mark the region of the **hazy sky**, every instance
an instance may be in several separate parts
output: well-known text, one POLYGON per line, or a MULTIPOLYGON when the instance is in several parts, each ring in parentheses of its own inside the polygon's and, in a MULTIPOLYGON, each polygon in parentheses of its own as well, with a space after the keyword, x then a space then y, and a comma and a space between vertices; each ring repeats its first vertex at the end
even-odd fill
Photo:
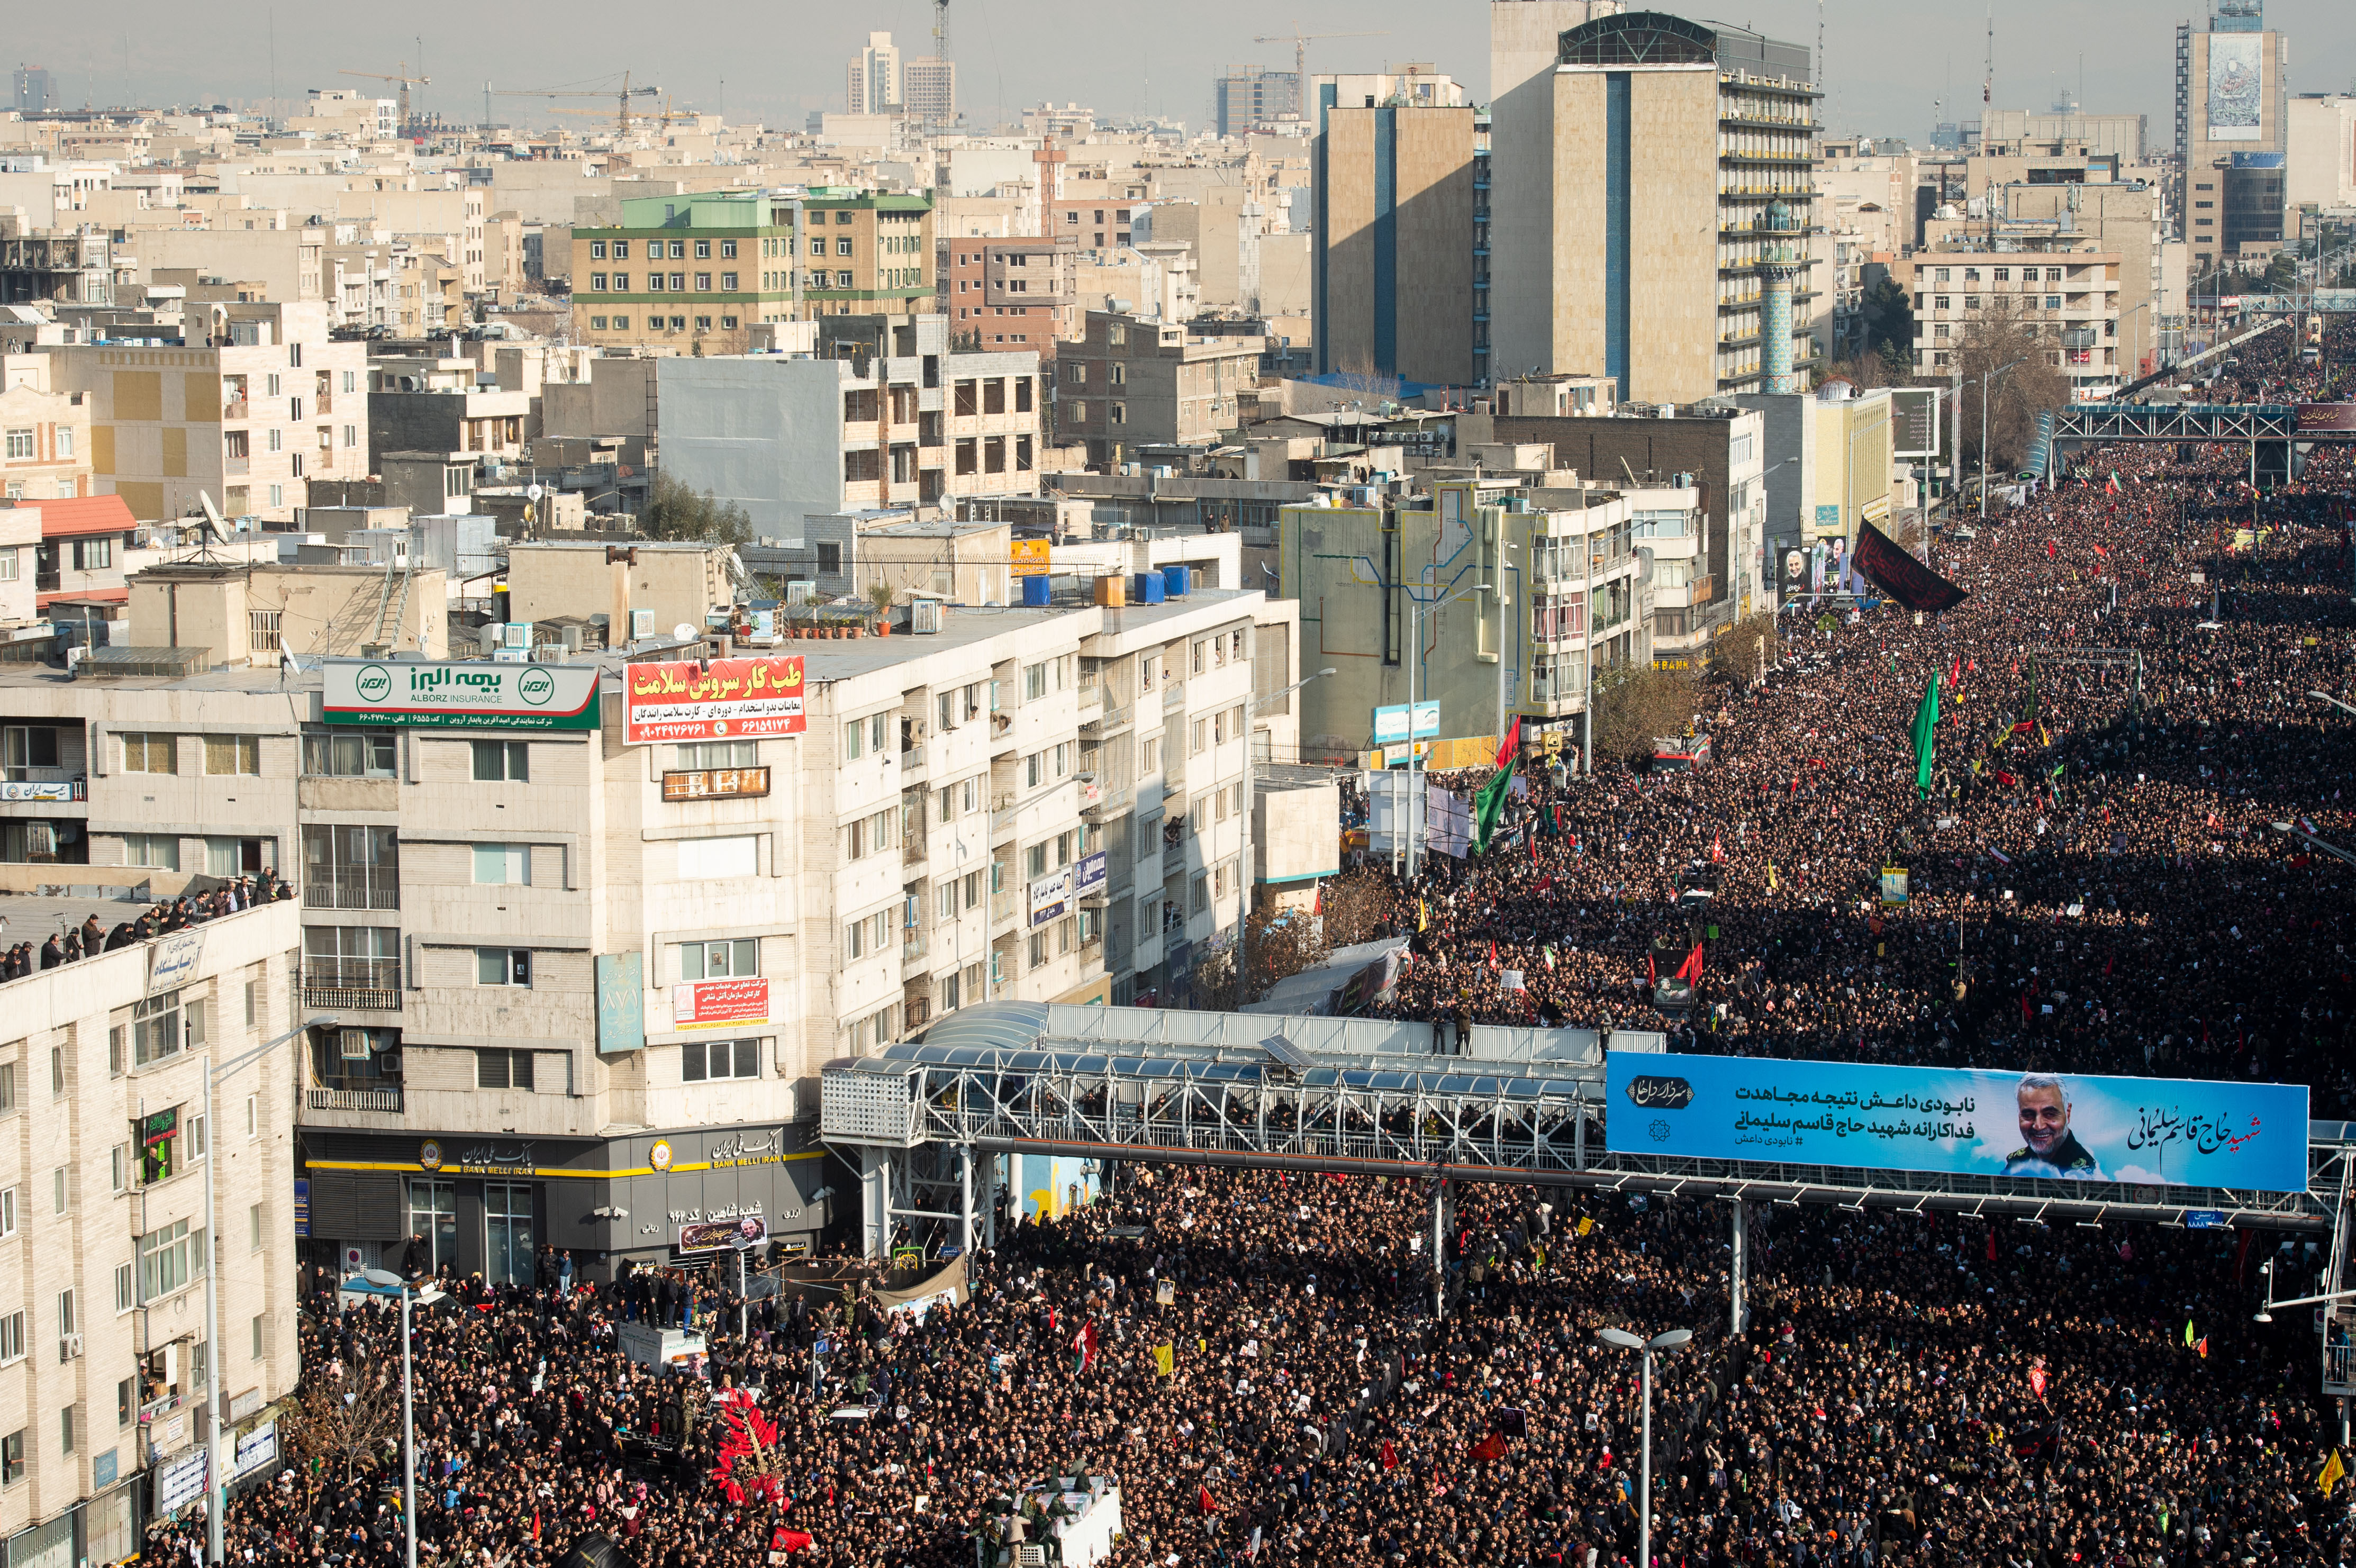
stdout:
MULTIPOLYGON (((668 91, 676 104, 796 125, 810 109, 843 107, 844 62, 871 29, 889 29, 908 52, 929 52, 932 8, 927 0, 856 0, 837 4, 766 0, 572 0, 559 7, 420 1, 400 7, 280 6, 276 11, 241 0, 195 9, 179 0, 118 0, 92 30, 77 6, 25 6, 12 19, 9 62, 48 66, 61 78, 68 102, 259 101, 275 92, 294 101, 312 86, 369 86, 337 70, 415 70, 423 31, 424 106, 468 123, 481 119, 485 80, 503 87, 585 87, 616 80, 625 68, 668 91)), ((1109 114, 1146 112, 1206 122, 1211 78, 1229 61, 1290 68, 1290 46, 1252 41, 1260 31, 1380 32, 1311 44, 1312 72, 1429 61, 1488 94, 1485 0, 1296 0, 1285 8, 1235 0, 953 0, 951 27, 963 106, 984 124, 1043 100, 1080 102, 1109 114)), ((1832 129, 1922 138, 1934 121, 1976 112, 1983 71, 1986 0, 1823 0, 1832 129)), ((2172 34, 2181 0, 1995 0, 1997 103, 2041 110, 2083 81, 2089 111, 2146 113, 2156 146, 2172 138, 2172 34)), ((2356 5, 2348 0, 2266 0, 2267 23, 2290 35, 2292 91, 2345 91, 2356 81, 2356 5)), ((1818 0, 1728 0, 1665 9, 1754 27, 1814 47, 1818 0)), ((493 100, 502 118, 553 123, 530 99, 493 100)))

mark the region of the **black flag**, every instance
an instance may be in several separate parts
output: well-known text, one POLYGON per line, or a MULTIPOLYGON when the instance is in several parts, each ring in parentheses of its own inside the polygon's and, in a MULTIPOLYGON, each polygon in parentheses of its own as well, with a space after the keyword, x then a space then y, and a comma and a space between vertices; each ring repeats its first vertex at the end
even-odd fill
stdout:
POLYGON ((1870 523, 1865 523, 1854 553, 1856 569, 1904 607, 1919 611, 1944 611, 1967 597, 1965 591, 1943 578, 1905 552, 1870 523))

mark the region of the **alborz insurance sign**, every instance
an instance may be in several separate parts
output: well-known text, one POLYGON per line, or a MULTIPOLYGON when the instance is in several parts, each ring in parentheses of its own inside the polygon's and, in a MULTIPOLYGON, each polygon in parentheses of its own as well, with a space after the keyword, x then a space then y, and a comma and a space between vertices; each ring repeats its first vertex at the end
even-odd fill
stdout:
POLYGON ((324 718, 329 724, 499 729, 587 731, 599 728, 598 669, 595 665, 334 659, 324 660, 324 718))

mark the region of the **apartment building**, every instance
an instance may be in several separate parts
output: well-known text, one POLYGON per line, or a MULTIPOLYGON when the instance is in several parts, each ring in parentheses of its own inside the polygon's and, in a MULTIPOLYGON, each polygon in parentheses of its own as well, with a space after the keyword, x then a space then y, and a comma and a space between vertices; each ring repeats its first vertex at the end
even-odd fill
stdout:
POLYGON ((1536 489, 1508 478, 1440 480, 1427 497, 1376 499, 1376 506, 1288 505, 1281 513, 1278 595, 1301 602, 1301 662, 1341 671, 1302 690, 1304 746, 1347 754, 1372 746, 1374 708, 1436 701, 1442 736, 1498 735, 1519 715, 1528 734, 1560 728, 1574 746, 1594 671, 1654 660, 1654 534, 1682 540, 1694 527, 1690 489, 1673 489, 1640 514, 1629 493, 1596 484, 1536 489))
POLYGON ((49 359, 38 354, 0 355, 0 498, 14 501, 70 499, 88 494, 91 488, 91 402, 87 392, 52 391, 49 359))
MULTIPOLYGON (((1766 376, 1808 361, 1815 293, 1804 282, 1813 262, 1785 252, 1813 226, 1816 100, 1808 49, 1741 29, 1647 11, 1597 15, 1562 32, 1539 106, 1520 88, 1510 110, 1503 92, 1494 136, 1498 166, 1532 145, 1534 121, 1546 137, 1547 183, 1534 193, 1515 183, 1537 205, 1511 211, 1505 190, 1497 191, 1496 272, 1503 285, 1494 349, 1498 366, 1603 372, 1618 381, 1622 401, 1685 403, 1727 392, 1760 390, 1766 376), (1543 312, 1532 306, 1530 283, 1509 277, 1525 267, 1545 270, 1543 312), (1798 274, 1788 295, 1772 299, 1767 285, 1775 268, 1798 274), (1768 334, 1789 339, 1771 352, 1768 334)), ((1493 27, 1514 5, 1492 5, 1493 27)))
POLYGON ((1059 445, 1086 441, 1093 467, 1119 462, 1119 451, 1141 446, 1204 445, 1239 426, 1238 395, 1257 381, 1264 339, 1258 337, 1206 337, 1192 335, 1184 325, 1090 310, 1082 339, 1058 353, 1056 435, 1059 445))
POLYGON ((323 302, 209 304, 215 328, 200 344, 134 348, 106 344, 46 345, 54 389, 89 400, 91 474, 96 489, 121 496, 140 521, 195 513, 199 491, 210 494, 224 514, 291 522, 312 478, 359 479, 369 471, 363 436, 368 427, 365 344, 331 339, 323 302))
POLYGON ((825 317, 815 358, 766 355, 663 359, 659 363, 665 469, 694 489, 744 507, 763 538, 797 539, 805 517, 903 506, 942 507, 960 498, 1036 493, 1045 397, 1037 354, 1029 350, 950 353, 948 318, 930 316, 825 317))
POLYGON ((1338 101, 1327 82, 1311 149, 1315 189, 1314 291, 1315 369, 1319 374, 1346 371, 1445 385, 1471 385, 1481 373, 1474 355, 1475 273, 1487 276, 1487 245, 1475 243, 1476 113, 1471 106, 1338 101))
POLYGON ((933 209, 929 198, 817 187, 803 197, 781 198, 755 191, 625 199, 619 225, 573 230, 573 314, 576 340, 603 347, 668 347, 680 352, 741 353, 753 347, 751 328, 759 323, 852 314, 923 312, 934 309, 933 209))
POLYGON ((978 349, 1034 351, 1044 362, 1052 362, 1059 340, 1077 335, 1078 247, 1070 238, 1049 237, 952 239, 947 242, 949 264, 942 303, 954 338, 978 349))
POLYGON ((48 301, 101 306, 113 303, 113 266, 109 238, 103 231, 35 227, 25 218, 13 213, 0 216, 0 305, 48 301))
POLYGON ((1945 378, 1956 344, 1985 309, 2002 306, 2035 333, 2048 359, 2081 401, 2099 398, 2135 374, 2134 343, 2121 343, 2125 267, 2148 277, 2149 254, 2125 255, 2080 236, 2030 231, 2000 237, 1995 244, 1957 233, 1891 263, 1891 276, 1914 295, 1916 374, 1928 381, 1945 378))
MULTIPOLYGON (((16 1561, 117 1562, 137 1555, 150 1507, 177 1507, 203 1495, 206 1442, 217 1415, 226 1476, 265 1476, 277 1462, 273 1406, 294 1391, 300 1372, 295 1316, 298 1187, 291 1116, 300 1048, 291 1039, 219 1084, 208 1116, 204 1076, 214 1064, 295 1030, 300 909, 277 902, 0 984, 12 1036, 0 1054, 0 1251, 13 1288, 0 1309, 0 1364, 7 1367, 8 1396, 0 1403, 1 1531, 16 1561), (207 1284, 219 1288, 218 1341, 207 1334, 207 1284)), ((93 918, 110 929, 145 906, 108 901, 117 890, 95 888, 73 902, 0 892, 11 929, 32 940, 93 918)))

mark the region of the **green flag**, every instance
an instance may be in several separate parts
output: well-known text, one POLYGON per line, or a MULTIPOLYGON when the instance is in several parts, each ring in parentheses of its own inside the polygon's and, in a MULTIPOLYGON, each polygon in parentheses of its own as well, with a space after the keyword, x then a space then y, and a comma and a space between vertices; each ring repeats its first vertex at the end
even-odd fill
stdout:
POLYGON ((1494 831, 1509 789, 1517 757, 1498 770, 1478 793, 1475 801, 1475 853, 1484 853, 1494 831))
POLYGON ((1934 671, 1926 683, 1926 688, 1913 722, 1912 743, 1917 763, 1918 796, 1926 795, 1933 769, 1934 730, 1939 715, 1938 679, 1934 671))

